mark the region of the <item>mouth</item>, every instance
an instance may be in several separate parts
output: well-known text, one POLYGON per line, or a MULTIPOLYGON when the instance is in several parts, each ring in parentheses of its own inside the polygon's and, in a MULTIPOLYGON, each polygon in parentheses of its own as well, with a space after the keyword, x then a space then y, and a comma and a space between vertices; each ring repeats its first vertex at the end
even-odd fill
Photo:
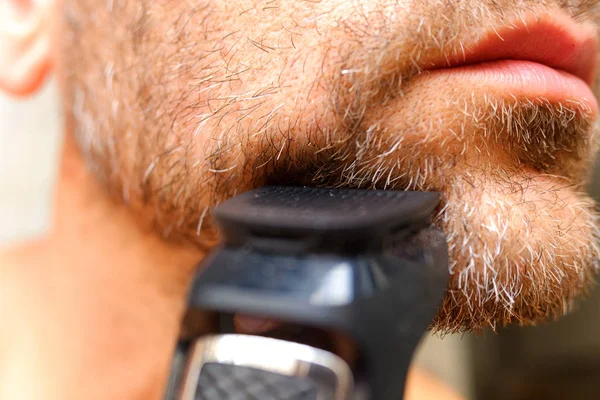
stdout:
POLYGON ((598 111, 598 103, 591 89, 596 75, 597 35, 594 25, 583 23, 577 23, 569 17, 558 12, 542 16, 532 16, 498 28, 492 29, 475 42, 461 47, 459 52, 442 60, 434 61, 428 69, 432 74, 443 76, 455 82, 455 79, 464 80, 469 84, 508 94, 517 98, 533 99, 542 98, 552 103, 576 103, 591 114, 596 115, 598 111))

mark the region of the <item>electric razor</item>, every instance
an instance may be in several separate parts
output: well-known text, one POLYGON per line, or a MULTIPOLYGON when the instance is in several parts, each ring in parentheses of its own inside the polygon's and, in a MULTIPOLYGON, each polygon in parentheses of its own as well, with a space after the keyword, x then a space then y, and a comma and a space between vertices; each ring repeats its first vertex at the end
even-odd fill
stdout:
POLYGON ((214 209, 213 215, 223 241, 202 262, 191 287, 179 342, 174 356, 166 400, 395 400, 403 398, 406 377, 413 354, 436 314, 444 295, 448 278, 448 252, 444 234, 432 225, 432 216, 439 203, 439 195, 432 192, 419 192, 270 186, 250 191, 226 201, 214 209), (236 314, 262 317, 281 322, 281 328, 260 336, 236 334, 231 321, 236 314), (208 313, 217 320, 219 328, 210 333, 198 328, 197 317, 208 313), (336 339, 342 337, 352 346, 351 357, 336 353, 336 339))

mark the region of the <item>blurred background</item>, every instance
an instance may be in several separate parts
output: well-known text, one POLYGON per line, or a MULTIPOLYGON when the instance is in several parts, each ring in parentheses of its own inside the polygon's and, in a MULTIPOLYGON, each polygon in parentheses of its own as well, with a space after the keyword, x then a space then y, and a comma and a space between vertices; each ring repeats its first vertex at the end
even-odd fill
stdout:
MULTIPOLYGON (((469 335, 449 335, 443 338, 426 336, 415 359, 417 363, 451 384, 454 388, 469 399, 504 400, 562 399, 581 400, 600 399, 600 289, 594 291, 589 299, 581 303, 578 311, 556 322, 533 328, 512 328, 476 337, 469 335)), ((53 184, 57 171, 62 129, 55 82, 50 82, 42 93, 25 101, 0 97, 0 246, 41 236, 49 226, 53 184)), ((596 197, 600 199, 600 179, 596 179, 590 190, 596 197)))

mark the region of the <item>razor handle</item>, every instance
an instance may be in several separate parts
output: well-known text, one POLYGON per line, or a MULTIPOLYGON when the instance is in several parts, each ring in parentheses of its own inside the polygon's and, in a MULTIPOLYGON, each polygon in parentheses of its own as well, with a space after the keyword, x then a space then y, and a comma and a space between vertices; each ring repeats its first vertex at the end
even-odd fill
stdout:
POLYGON ((443 298, 448 278, 448 251, 443 233, 431 225, 432 215, 440 202, 436 193, 292 187, 264 187, 233 198, 215 208, 214 216, 222 235, 222 243, 200 265, 190 291, 180 339, 174 359, 166 398, 173 400, 226 400, 241 399, 280 400, 397 400, 403 397, 406 376, 415 350, 431 323, 443 298), (230 321, 234 314, 265 317, 295 327, 291 334, 254 336, 235 334, 230 321), (354 347, 352 360, 342 358, 329 341, 305 342, 302 331, 334 332, 348 338, 354 347), (195 328, 197 316, 207 312, 220 320, 220 329, 211 333, 195 328))

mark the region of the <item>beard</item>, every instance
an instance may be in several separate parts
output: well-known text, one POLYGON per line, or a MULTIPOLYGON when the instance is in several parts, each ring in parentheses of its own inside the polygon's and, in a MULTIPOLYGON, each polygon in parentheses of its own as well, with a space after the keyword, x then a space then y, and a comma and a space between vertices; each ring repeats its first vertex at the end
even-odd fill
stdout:
MULTIPOLYGON (((262 153, 251 153, 251 159, 244 158, 242 171, 251 171, 238 177, 230 168, 236 163, 224 153, 215 158, 212 169, 224 174, 215 189, 220 194, 229 189, 227 197, 261 185, 297 185, 392 190, 437 191, 443 196, 433 222, 445 232, 449 248, 451 281, 432 328, 444 332, 474 331, 514 323, 528 325, 562 315, 573 308, 575 299, 588 289, 598 268, 599 251, 599 227, 595 204, 583 190, 594 154, 596 135, 590 135, 596 128, 583 105, 550 104, 544 99, 517 101, 496 100, 489 97, 483 102, 450 101, 458 116, 450 125, 447 118, 439 128, 431 121, 424 121, 420 132, 416 121, 411 121, 411 109, 394 104, 383 113, 366 114, 363 121, 369 127, 329 135, 325 141, 315 139, 296 148, 288 142, 289 150, 284 152, 282 142, 273 137, 252 145, 262 153)), ((412 92, 408 87, 402 98, 390 101, 413 103, 412 92)), ((418 94, 422 95, 423 82, 419 83, 418 94)))
MULTIPOLYGON (((589 287, 597 267, 598 220, 592 200, 582 192, 592 163, 596 140, 593 112, 584 103, 551 101, 542 97, 527 99, 443 79, 418 67, 429 59, 462 48, 474 26, 504 23, 536 8, 541 15, 551 6, 560 6, 584 19, 596 17, 591 0, 575 7, 567 2, 505 2, 501 11, 483 1, 455 1, 443 7, 447 22, 436 20, 440 6, 416 1, 406 15, 398 16, 397 6, 361 2, 352 18, 341 19, 345 8, 299 10, 312 17, 334 18, 338 25, 315 39, 316 28, 300 28, 295 19, 280 16, 291 43, 276 42, 287 54, 273 59, 269 54, 276 47, 265 39, 237 38, 218 17, 212 22, 207 19, 217 7, 222 14, 229 5, 204 5, 190 10, 188 5, 168 6, 127 3, 121 13, 130 17, 122 32, 104 29, 93 2, 75 2, 67 7, 66 24, 69 28, 64 70, 68 71, 63 80, 67 118, 89 167, 117 200, 127 204, 141 221, 168 240, 190 243, 208 250, 218 241, 218 233, 210 220, 210 208, 233 195, 267 184, 433 191, 442 193, 442 202, 433 222, 446 233, 450 254, 450 284, 432 328, 444 331, 476 330, 514 322, 530 324, 568 312, 576 298, 589 287), (148 22, 152 14, 166 17, 165 29, 158 29, 159 21, 148 22), (95 23, 82 24, 83 15, 96 14, 95 23), (95 54, 96 42, 104 43, 107 54, 95 54), (116 40, 129 32, 137 32, 129 41, 116 40)), ((241 19, 235 23, 242 27, 253 24, 241 19)), ((305 7, 328 7, 324 4, 301 4, 305 7)))

